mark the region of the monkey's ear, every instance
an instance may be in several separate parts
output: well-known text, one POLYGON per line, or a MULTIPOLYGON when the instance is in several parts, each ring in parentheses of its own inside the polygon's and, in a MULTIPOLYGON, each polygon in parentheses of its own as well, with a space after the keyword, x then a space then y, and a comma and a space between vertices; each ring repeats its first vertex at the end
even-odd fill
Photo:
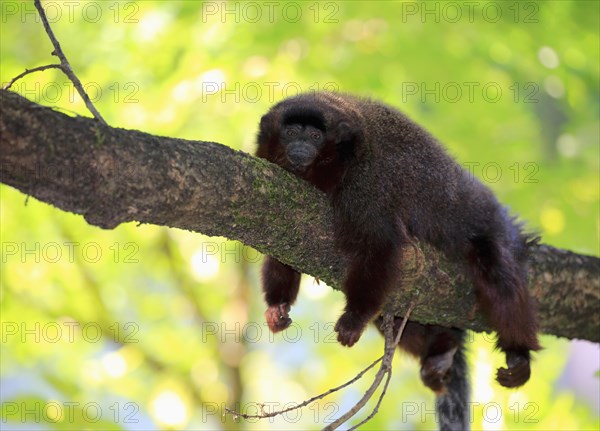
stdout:
POLYGON ((342 122, 337 125, 335 135, 335 142, 336 148, 340 156, 341 160, 349 160, 354 156, 357 143, 356 141, 358 136, 349 123, 345 122, 342 122))
POLYGON ((262 116, 260 122, 260 126, 259 126, 261 131, 265 131, 269 129, 268 128, 271 122, 269 116, 269 114, 266 114, 262 116))
POLYGON ((261 117, 259 128, 259 144, 263 144, 270 141, 272 134, 275 129, 275 121, 277 116, 270 112, 261 117))
POLYGON ((337 129, 335 133, 335 141, 336 145, 340 144, 344 142, 348 142, 353 140, 353 136, 354 134, 351 127, 349 123, 345 122, 341 122, 337 125, 337 129))

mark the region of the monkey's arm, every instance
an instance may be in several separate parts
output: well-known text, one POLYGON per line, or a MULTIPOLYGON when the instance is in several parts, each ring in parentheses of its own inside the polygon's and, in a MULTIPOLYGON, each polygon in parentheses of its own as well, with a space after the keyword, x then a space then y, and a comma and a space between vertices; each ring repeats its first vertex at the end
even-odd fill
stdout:
POLYGON ((345 346, 352 346, 360 337, 362 332, 371 319, 377 314, 397 278, 400 255, 400 245, 385 241, 387 243, 367 243, 361 251, 352 258, 349 270, 343 288, 347 300, 345 310, 335 326, 335 330, 338 334, 338 341, 345 346))
POLYGON ((299 289, 301 274, 289 266, 284 264, 269 256, 266 255, 262 269, 263 283, 263 289, 268 308, 265 312, 265 317, 270 330, 275 333, 285 329, 291 324, 292 320, 289 316, 290 306, 295 302, 299 289))

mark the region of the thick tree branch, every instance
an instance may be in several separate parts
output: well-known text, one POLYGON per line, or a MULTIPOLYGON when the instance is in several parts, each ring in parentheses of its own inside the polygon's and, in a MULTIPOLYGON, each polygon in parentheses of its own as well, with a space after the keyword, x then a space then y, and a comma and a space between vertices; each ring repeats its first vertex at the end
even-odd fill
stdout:
MULTIPOLYGON (((63 210, 83 215, 89 223, 105 228, 113 228, 122 222, 135 221, 180 228, 239 240, 292 265, 300 271, 314 275, 334 287, 339 287, 347 262, 333 249, 331 209, 323 194, 274 165, 216 143, 185 140, 154 136, 137 131, 113 128, 87 118, 69 116, 31 102, 13 92, 2 90, 0 94, 0 173, 2 182, 63 210)), ((530 290, 538 302, 543 332, 560 336, 600 341, 600 259, 542 245, 533 249, 530 290)), ((419 304, 412 313, 413 320, 480 330, 489 329, 475 309, 474 292, 459 266, 451 263, 429 246, 407 247, 404 253, 403 288, 396 291, 387 306, 400 316, 415 296, 419 304)))

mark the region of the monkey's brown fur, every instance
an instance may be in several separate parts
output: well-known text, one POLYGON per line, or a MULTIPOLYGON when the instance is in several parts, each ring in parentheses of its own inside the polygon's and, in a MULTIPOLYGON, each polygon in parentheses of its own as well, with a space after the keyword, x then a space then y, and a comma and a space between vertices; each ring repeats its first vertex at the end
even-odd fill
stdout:
MULTIPOLYGON (((507 387, 520 386, 529 379, 530 350, 538 350, 536 313, 527 290, 526 255, 528 244, 535 239, 524 234, 520 226, 498 202, 491 191, 461 168, 431 135, 398 111, 382 103, 345 94, 320 92, 295 96, 277 104, 261 119, 257 155, 273 162, 310 182, 329 196, 334 210, 335 241, 338 248, 349 257, 351 263, 343 285, 348 304, 335 327, 342 345, 352 346, 359 338, 367 323, 375 317, 389 292, 397 284, 400 248, 413 237, 432 244, 453 260, 464 263, 475 287, 479 305, 498 334, 497 346, 506 352, 508 368, 498 369, 498 382, 507 387)), ((451 329, 415 324, 408 329, 403 347, 421 358, 423 381, 433 389, 443 392, 452 364, 452 356, 462 345, 462 334, 451 329)), ((269 308, 265 314, 271 330, 275 332, 286 328, 291 322, 287 312, 297 297, 300 273, 268 256, 263 269, 263 287, 269 308)))

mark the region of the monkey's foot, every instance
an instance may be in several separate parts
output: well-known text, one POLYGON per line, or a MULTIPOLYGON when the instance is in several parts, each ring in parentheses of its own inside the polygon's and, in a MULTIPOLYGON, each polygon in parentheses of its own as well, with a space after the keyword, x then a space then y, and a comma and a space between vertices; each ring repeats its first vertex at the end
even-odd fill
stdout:
POLYGON ((530 377, 530 357, 528 351, 523 352, 519 352, 512 350, 506 350, 506 359, 508 368, 498 368, 496 380, 503 386, 510 388, 519 387, 528 381, 530 377))
POLYGON ((292 319, 289 317, 290 305, 287 303, 278 304, 272 305, 266 310, 264 314, 268 325, 270 330, 274 333, 281 331, 285 329, 291 325, 292 319))
POLYGON ((334 329, 338 334, 337 339, 342 345, 350 347, 358 341, 366 325, 362 320, 356 317, 352 313, 344 312, 337 322, 334 329))
POLYGON ((423 360, 420 372, 421 378, 424 384, 435 392, 440 393, 444 392, 451 376, 450 373, 456 348, 454 348, 442 354, 428 357, 423 360))

